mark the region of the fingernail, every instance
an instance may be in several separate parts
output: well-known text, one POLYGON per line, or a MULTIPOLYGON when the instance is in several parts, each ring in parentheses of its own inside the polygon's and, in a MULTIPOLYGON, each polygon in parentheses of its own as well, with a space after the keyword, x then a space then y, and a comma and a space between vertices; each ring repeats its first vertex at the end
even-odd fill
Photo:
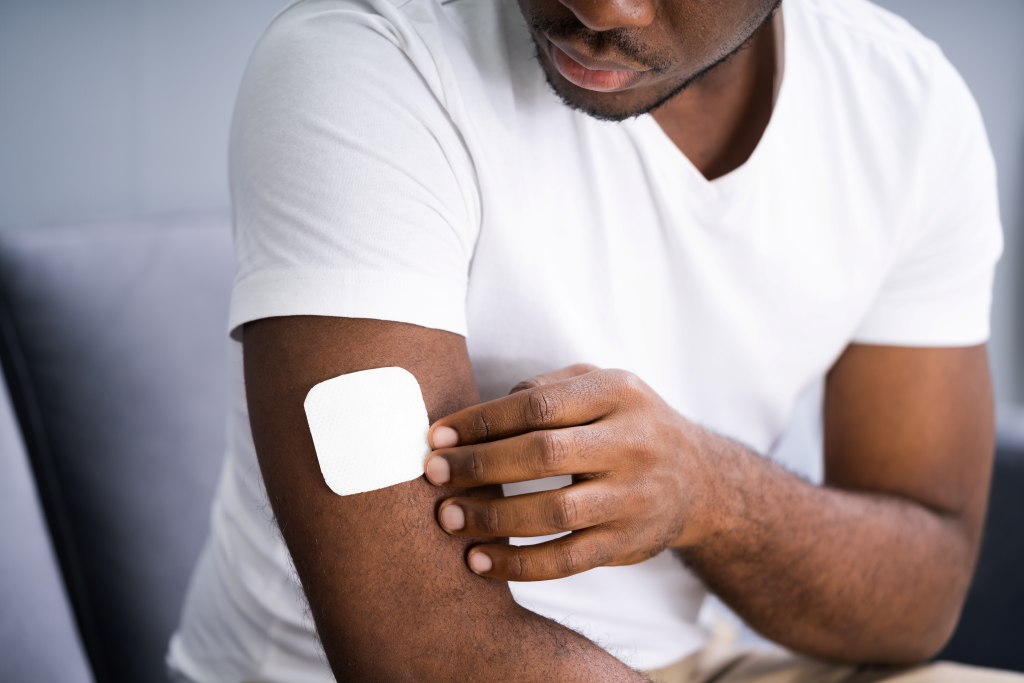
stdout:
POLYGON ((480 551, 470 553, 468 560, 469 565, 472 570, 477 573, 484 573, 490 571, 493 566, 491 559, 484 553, 480 551))
POLYGON ((454 447, 458 442, 458 434, 454 429, 444 426, 438 426, 433 431, 431 437, 431 445, 434 449, 454 447))
POLYGON ((441 525, 447 530, 452 531, 462 530, 465 525, 465 517, 464 512, 461 507, 455 504, 451 504, 440 510, 439 516, 441 525))
POLYGON ((448 462, 442 457, 436 456, 429 459, 426 464, 425 471, 427 478, 432 484, 439 485, 447 483, 450 479, 450 468, 448 462))

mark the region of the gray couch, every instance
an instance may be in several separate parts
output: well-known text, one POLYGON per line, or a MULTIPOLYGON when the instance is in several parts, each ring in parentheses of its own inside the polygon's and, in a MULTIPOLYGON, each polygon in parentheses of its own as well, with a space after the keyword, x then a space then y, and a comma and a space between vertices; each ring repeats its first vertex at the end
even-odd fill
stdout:
POLYGON ((164 678, 163 654, 178 617, 190 573, 208 530, 209 506, 225 443, 227 307, 232 271, 230 232, 226 216, 193 217, 140 224, 67 226, 0 233, 0 349, 11 398, 21 427, 23 450, 8 411, 3 417, 5 448, 0 454, 3 492, 0 519, 0 681, 158 681, 164 678), (30 484, 28 462, 34 475, 35 492, 30 484))
MULTIPOLYGON (((162 680, 165 645, 175 625, 192 566, 207 533, 209 506, 225 443, 227 311, 232 265, 227 217, 206 215, 138 224, 73 226, 0 231, 0 354, 19 428, 9 405, 0 401, 0 666, 0 681, 121 683, 162 680)), ((962 625, 944 655, 962 661, 1024 669, 1024 535, 1024 448, 1000 451, 983 556, 962 625)))

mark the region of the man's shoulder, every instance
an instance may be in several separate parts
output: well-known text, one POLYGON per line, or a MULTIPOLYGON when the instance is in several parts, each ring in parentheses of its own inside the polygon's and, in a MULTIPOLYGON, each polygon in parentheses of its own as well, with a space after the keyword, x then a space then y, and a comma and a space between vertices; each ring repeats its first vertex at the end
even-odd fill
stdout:
POLYGON ((485 78, 487 70, 501 72, 508 69, 505 34, 509 24, 505 3, 432 0, 296 0, 275 17, 255 47, 247 71, 248 77, 279 92, 283 82, 291 82, 296 88, 323 98, 330 96, 420 98, 426 93, 448 110, 458 102, 479 100, 477 90, 495 79, 485 78))
POLYGON ((923 35, 906 20, 898 15, 867 0, 788 0, 784 7, 787 12, 792 8, 811 16, 825 28, 846 33, 853 39, 902 48, 911 51, 929 51, 935 49, 935 44, 923 35))
POLYGON ((295 0, 277 15, 264 33, 264 40, 269 37, 312 38, 332 44, 338 50, 352 52, 357 48, 346 39, 354 32, 368 32, 377 34, 406 53, 414 52, 422 45, 436 58, 452 43, 468 43, 480 33, 493 50, 496 46, 493 38, 504 30, 505 14, 502 1, 481 3, 453 0, 295 0))
POLYGON ((797 53, 802 72, 807 75, 819 102, 828 102, 834 114, 853 125, 862 125, 861 138, 877 138, 885 144, 925 130, 926 122, 932 121, 927 130, 943 132, 930 138, 933 143, 951 132, 946 124, 956 125, 977 118, 977 105, 962 78, 936 43, 923 35, 904 19, 866 0, 785 0, 787 44, 792 30, 798 41, 797 53))
POLYGON ((410 17, 410 6, 438 6, 436 0, 296 0, 280 12, 268 26, 257 48, 257 53, 265 43, 290 43, 297 49, 318 50, 328 47, 341 54, 350 53, 355 56, 365 52, 366 45, 351 41, 361 35, 383 38, 381 45, 390 44, 401 49, 408 49, 410 40, 416 37, 416 24, 429 23, 432 18, 430 12, 419 11, 415 17, 410 17))
POLYGON ((784 11, 799 15, 807 29, 813 32, 822 42, 822 46, 844 60, 858 59, 854 65, 870 70, 898 71, 892 75, 926 79, 938 68, 946 67, 948 63, 937 44, 923 35, 905 19, 867 0, 787 0, 784 11))

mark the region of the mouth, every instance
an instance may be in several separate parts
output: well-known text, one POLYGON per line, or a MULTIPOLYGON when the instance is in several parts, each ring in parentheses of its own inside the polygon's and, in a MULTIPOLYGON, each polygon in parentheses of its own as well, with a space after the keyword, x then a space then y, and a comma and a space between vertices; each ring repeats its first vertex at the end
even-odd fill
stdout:
POLYGON ((544 36, 548 49, 548 53, 555 67, 564 78, 579 87, 596 92, 616 92, 631 87, 651 73, 649 69, 637 68, 605 59, 592 58, 586 57, 567 44, 562 44, 544 36))

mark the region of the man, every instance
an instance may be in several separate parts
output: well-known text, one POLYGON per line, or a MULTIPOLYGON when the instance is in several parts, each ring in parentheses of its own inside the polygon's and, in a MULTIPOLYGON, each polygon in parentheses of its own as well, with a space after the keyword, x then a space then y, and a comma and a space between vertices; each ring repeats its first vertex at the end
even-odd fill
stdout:
POLYGON ((277 16, 251 58, 236 107, 230 154, 238 257, 230 326, 244 353, 236 366, 233 436, 214 508, 212 538, 200 562, 168 661, 180 676, 197 681, 444 681, 642 681, 731 681, 1020 680, 1013 675, 940 665, 913 668, 937 653, 954 629, 978 551, 993 451, 992 400, 985 352, 992 273, 1001 248, 993 164, 979 114, 963 83, 935 46, 897 18, 858 0, 730 0, 351 0, 304 0, 277 16), (324 483, 301 405, 310 387, 338 375, 391 365, 408 369, 419 381, 432 425, 425 477, 371 492, 338 497, 324 483), (811 485, 765 457, 787 422, 795 397, 824 376, 824 486, 811 485), (757 630, 800 656, 714 653, 696 620, 707 586, 757 630))

